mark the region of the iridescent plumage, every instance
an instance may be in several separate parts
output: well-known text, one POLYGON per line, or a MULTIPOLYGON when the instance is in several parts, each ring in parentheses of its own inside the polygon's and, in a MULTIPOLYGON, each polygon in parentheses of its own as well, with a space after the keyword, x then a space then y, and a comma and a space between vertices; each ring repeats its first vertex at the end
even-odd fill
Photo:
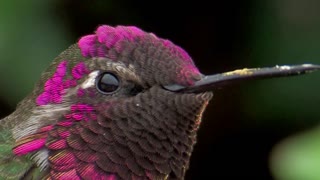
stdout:
POLYGON ((14 113, 1 121, 1 127, 5 142, 1 141, 9 156, 4 157, 0 156, 0 177, 9 177, 17 178, 26 177, 58 179, 182 179, 189 164, 189 159, 196 140, 196 132, 199 126, 202 113, 212 96, 211 92, 195 94, 191 93, 186 94, 167 91, 162 86, 173 84, 179 84, 183 86, 191 86, 202 76, 187 53, 182 49, 169 41, 159 38, 151 33, 147 33, 135 27, 116 26, 99 26, 95 34, 82 37, 77 44, 73 45, 56 58, 51 65, 42 75, 32 94, 21 102, 14 113), (120 80, 121 88, 112 94, 101 94, 96 88, 95 84, 97 77, 103 72, 111 72, 117 75, 120 80), (4 172, 3 168, 10 168, 18 163, 22 170, 18 174, 12 170, 4 172))
POLYGON ((211 88, 215 85, 238 80, 280 76, 296 75, 320 69, 320 65, 279 66, 268 68, 245 69, 209 76, 202 75, 194 64, 190 56, 183 49, 169 41, 131 26, 121 26, 113 27, 104 25, 97 28, 95 34, 85 36, 58 56, 43 74, 32 93, 19 103, 15 112, 0 121, 0 179, 106 179, 110 180, 119 179, 183 179, 188 168, 190 159, 196 139, 196 134, 200 124, 202 115, 212 96, 211 88))

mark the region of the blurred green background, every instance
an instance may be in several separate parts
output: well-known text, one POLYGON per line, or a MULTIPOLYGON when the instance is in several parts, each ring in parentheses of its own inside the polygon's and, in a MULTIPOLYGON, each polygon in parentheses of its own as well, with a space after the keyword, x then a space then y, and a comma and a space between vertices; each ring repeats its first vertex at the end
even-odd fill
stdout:
MULTIPOLYGON (((88 1, 54 0, 43 1, 37 0, 21 1, 0 1, 0 84, 0 112, 3 117, 14 110, 17 103, 32 90, 41 73, 56 56, 83 35, 91 33, 101 24, 118 25, 134 25, 168 39, 181 46, 188 51, 203 74, 213 74, 240 68, 270 66, 287 64, 320 63, 320 0, 280 0, 258 1, 249 0, 239 1, 233 0, 220 2, 184 2, 184 4, 175 4, 171 1, 150 1, 100 0, 88 1)), ((215 91, 215 96, 204 115, 203 122, 199 132, 198 139, 186 179, 227 179, 233 177, 242 177, 246 179, 277 179, 281 180, 302 179, 320 179, 320 131, 318 126, 320 119, 319 107, 320 101, 320 72, 303 76, 255 81, 251 81, 222 88, 215 91)))

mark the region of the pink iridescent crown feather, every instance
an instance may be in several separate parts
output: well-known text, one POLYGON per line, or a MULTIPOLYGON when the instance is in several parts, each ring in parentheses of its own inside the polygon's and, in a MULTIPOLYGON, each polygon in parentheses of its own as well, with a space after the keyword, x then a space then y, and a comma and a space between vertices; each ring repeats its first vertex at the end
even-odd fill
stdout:
POLYGON ((132 41, 137 37, 139 37, 145 35, 145 32, 136 27, 131 26, 131 27, 118 26, 115 28, 110 26, 104 25, 99 27, 98 27, 96 31, 96 34, 92 35, 88 35, 81 38, 78 43, 79 47, 81 50, 83 56, 86 57, 105 57, 107 56, 106 52, 107 52, 105 48, 109 49, 114 47, 119 51, 117 52, 121 51, 121 47, 120 43, 124 40, 127 40, 132 41))
MULTIPOLYGON (((151 33, 147 33, 134 26, 121 26, 113 27, 106 25, 99 26, 96 31, 96 34, 84 36, 79 40, 78 44, 84 57, 107 57, 106 51, 107 52, 105 48, 109 49, 114 48, 119 52, 121 52, 121 43, 123 40, 128 41, 134 41, 136 38, 145 36, 147 34, 153 35, 155 37, 155 35, 151 33)), ((157 39, 162 41, 163 45, 166 47, 175 47, 170 49, 177 51, 182 58, 187 61, 192 61, 192 60, 188 53, 181 48, 175 45, 171 41, 158 38, 157 39)))

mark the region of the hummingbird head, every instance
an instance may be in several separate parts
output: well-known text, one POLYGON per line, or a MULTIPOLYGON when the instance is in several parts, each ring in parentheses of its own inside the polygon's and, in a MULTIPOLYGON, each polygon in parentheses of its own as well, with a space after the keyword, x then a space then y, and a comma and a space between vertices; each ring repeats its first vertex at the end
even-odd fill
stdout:
POLYGON ((31 154, 34 161, 54 179, 76 177, 97 179, 101 178, 128 179, 140 178, 159 179, 175 178, 182 179, 189 164, 189 160, 196 140, 196 134, 205 108, 212 96, 212 92, 188 92, 171 90, 172 85, 180 89, 192 87, 204 77, 198 70, 189 55, 181 48, 168 41, 134 27, 119 26, 114 27, 104 25, 97 28, 95 34, 85 36, 57 57, 50 66, 42 75, 32 94, 22 101, 11 117, 18 120, 13 129, 13 136, 16 142, 13 152, 17 155, 31 154))

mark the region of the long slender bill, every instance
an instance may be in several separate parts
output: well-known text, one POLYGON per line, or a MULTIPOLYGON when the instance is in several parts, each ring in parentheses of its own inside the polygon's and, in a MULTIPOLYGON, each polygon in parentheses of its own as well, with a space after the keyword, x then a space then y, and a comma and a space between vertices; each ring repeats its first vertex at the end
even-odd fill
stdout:
POLYGON ((180 92, 201 92, 213 90, 216 87, 220 87, 232 83, 239 81, 251 79, 261 79, 277 77, 289 76, 300 75, 318 70, 320 70, 320 65, 306 64, 296 65, 286 66, 288 65, 271 67, 258 68, 254 68, 250 69, 246 68, 218 74, 204 76, 201 80, 197 81, 193 86, 189 86, 187 87, 176 84, 165 86, 163 87, 169 91, 180 92))

